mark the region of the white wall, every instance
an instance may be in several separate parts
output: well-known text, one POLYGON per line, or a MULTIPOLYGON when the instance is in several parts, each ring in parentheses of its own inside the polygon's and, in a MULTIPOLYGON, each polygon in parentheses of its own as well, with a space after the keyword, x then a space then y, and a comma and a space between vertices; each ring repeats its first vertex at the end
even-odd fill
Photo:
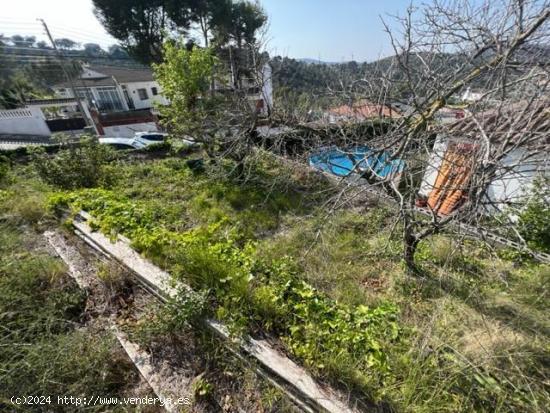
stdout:
POLYGON ((156 123, 152 122, 146 122, 144 123, 140 123, 124 125, 115 126, 103 127, 104 131, 104 137, 121 137, 130 138, 134 136, 135 132, 154 132, 158 131, 156 123))
POLYGON ((273 103, 274 105, 273 96, 272 73, 272 69, 270 65, 266 63, 263 68, 262 73, 262 80, 263 78, 262 87, 262 93, 264 100, 266 108, 271 113, 273 109, 273 103))
POLYGON ((543 155, 536 157, 525 159, 525 152, 518 148, 502 160, 504 170, 495 174, 499 177, 494 180, 488 188, 487 197, 489 201, 488 211, 493 213, 496 209, 501 210, 506 208, 508 202, 515 202, 524 201, 530 196, 535 178, 540 175, 548 174, 550 170, 550 166, 547 158, 543 155))
MULTIPOLYGON (((116 85, 116 88, 126 110, 130 109, 127 104, 127 102, 123 92, 123 87, 125 86, 128 92, 129 96, 133 101, 135 109, 146 109, 154 107, 155 101, 163 105, 167 105, 168 101, 165 97, 161 95, 161 89, 159 85, 156 81, 147 81, 145 82, 137 82, 121 83, 116 85), (137 90, 141 88, 146 88, 148 99, 144 100, 140 100, 137 90), (158 94, 154 96, 151 89, 156 86, 158 94)), ((70 88, 66 88, 62 92, 58 89, 55 90, 56 95, 60 97, 74 97, 70 88)), ((95 86, 90 88, 95 99, 100 100, 95 86)))
POLYGON ((447 139, 441 135, 438 135, 434 144, 433 150, 429 155, 428 162, 421 185, 420 190, 417 192, 424 197, 428 197, 434 187, 440 167, 448 145, 447 139))
POLYGON ((26 107, 26 108, 7 110, 0 110, 0 134, 7 134, 32 135, 43 136, 50 136, 51 132, 48 127, 41 109, 36 107, 26 107))
MULTIPOLYGON (((550 165, 543 153, 540 157, 533 157, 528 160, 524 159, 524 152, 518 149, 510 153, 507 157, 502 160, 503 170, 496 173, 497 178, 487 187, 486 212, 493 213, 505 208, 510 201, 517 202, 528 196, 532 188, 533 182, 535 177, 542 174, 548 174, 550 170, 550 165)), ((438 135, 429 159, 418 194, 427 197, 433 189, 444 156, 448 145, 448 140, 443 135, 438 135)))
POLYGON ((164 105, 168 104, 168 100, 161 95, 161 89, 159 85, 156 81, 148 81, 146 82, 141 82, 121 83, 121 86, 126 86, 128 91, 129 95, 134 103, 135 109, 139 109, 152 108, 154 105, 154 101, 164 105), (137 90, 141 88, 146 89, 147 93, 148 99, 142 101, 140 98, 137 90), (154 97, 151 89, 156 86, 158 94, 154 97))

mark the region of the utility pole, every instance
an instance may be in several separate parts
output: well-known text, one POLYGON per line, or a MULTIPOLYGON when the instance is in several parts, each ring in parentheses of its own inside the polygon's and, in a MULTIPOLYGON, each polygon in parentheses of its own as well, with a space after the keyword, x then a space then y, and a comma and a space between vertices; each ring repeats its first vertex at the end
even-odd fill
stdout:
POLYGON ((65 66, 66 60, 64 55, 57 47, 46 23, 43 19, 38 19, 42 24, 49 39, 54 50, 59 58, 61 65, 62 70, 70 85, 70 87, 77 103, 79 109, 84 119, 87 126, 93 126, 97 133, 97 131, 94 122, 89 119, 81 100, 79 96, 76 92, 75 84, 74 84, 73 80, 65 66))

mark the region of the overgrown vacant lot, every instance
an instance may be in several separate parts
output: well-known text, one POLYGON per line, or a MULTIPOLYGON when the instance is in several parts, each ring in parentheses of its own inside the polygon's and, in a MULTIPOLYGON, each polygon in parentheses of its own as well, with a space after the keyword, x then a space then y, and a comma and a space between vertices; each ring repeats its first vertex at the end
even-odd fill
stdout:
MULTIPOLYGON (((38 220, 45 218, 46 211, 34 202, 39 202, 40 196, 24 184, 17 184, 19 188, 28 188, 29 192, 22 193, 17 199, 21 202, 16 209, 14 203, 7 201, 6 192, 1 192, 0 205, 3 214, 0 220, 0 410, 5 412, 20 411, 53 411, 82 411, 82 406, 70 405, 58 406, 57 396, 86 397, 90 395, 119 396, 140 395, 133 392, 133 388, 139 381, 139 375, 130 363, 114 338, 110 334, 85 324, 85 307, 86 297, 67 274, 66 269, 61 261, 51 256, 45 245, 45 241, 36 227, 38 220), (50 399, 35 399, 35 404, 14 405, 10 401, 11 397, 23 397, 44 396, 50 399)), ((87 411, 105 411, 105 407, 88 406, 87 411)), ((109 411, 126 411, 122 408, 111 406, 109 411)), ((152 409, 142 411, 157 411, 152 409)))
POLYGON ((53 211, 84 209, 93 215, 97 229, 114 236, 119 232, 130 238, 136 249, 207 296, 207 311, 228 323, 237 334, 244 331, 275 336, 289 355, 303 363, 318 376, 378 406, 399 411, 542 411, 549 408, 548 378, 550 326, 547 319, 550 267, 528 261, 508 251, 496 252, 478 242, 440 235, 421 245, 419 254, 424 277, 412 277, 406 274, 400 258, 399 230, 391 205, 358 202, 355 207, 328 212, 323 206, 333 192, 329 183, 319 175, 263 154, 247 165, 245 173, 238 176, 232 162, 199 165, 180 157, 152 160, 144 158, 113 160, 100 167, 105 175, 83 188, 65 190, 55 185, 55 177, 49 179, 51 186, 40 182, 31 166, 18 168, 15 180, 2 193, 22 211, 38 201, 53 211))

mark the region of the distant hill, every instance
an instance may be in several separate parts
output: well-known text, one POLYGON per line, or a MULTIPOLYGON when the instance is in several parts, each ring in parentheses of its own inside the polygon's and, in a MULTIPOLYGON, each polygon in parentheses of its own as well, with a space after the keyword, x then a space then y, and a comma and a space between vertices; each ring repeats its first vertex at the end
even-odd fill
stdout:
POLYGON ((330 65, 334 65, 342 63, 348 63, 346 62, 331 62, 323 61, 318 59, 308 58, 299 58, 294 60, 308 64, 315 64, 330 65))
MULTIPOLYGON (((376 79, 392 77, 392 88, 389 92, 393 99, 408 100, 411 95, 407 77, 394 56, 387 57, 371 62, 360 62, 352 61, 336 63, 309 58, 294 59, 286 57, 274 56, 270 61, 273 71, 273 77, 276 97, 280 97, 280 103, 301 105, 308 96, 313 99, 313 104, 320 104, 324 97, 332 99, 338 94, 333 92, 344 89, 357 80, 370 79, 370 87, 375 89, 382 86, 376 79)), ((412 68, 411 82, 416 85, 415 94, 426 95, 434 92, 434 85, 446 82, 455 76, 467 73, 475 64, 470 61, 470 56, 462 53, 436 53, 424 52, 409 57, 409 63, 412 68), (424 71, 425 65, 430 65, 431 75, 427 77, 424 71)), ((550 65, 550 47, 539 44, 531 44, 516 51, 511 60, 523 62, 526 67, 510 69, 508 80, 522 75, 535 66, 544 67, 550 65)), ((483 90, 494 87, 494 73, 484 73, 469 83, 468 87, 483 90)), ((493 52, 489 50, 476 58, 482 61, 488 60, 493 52)))

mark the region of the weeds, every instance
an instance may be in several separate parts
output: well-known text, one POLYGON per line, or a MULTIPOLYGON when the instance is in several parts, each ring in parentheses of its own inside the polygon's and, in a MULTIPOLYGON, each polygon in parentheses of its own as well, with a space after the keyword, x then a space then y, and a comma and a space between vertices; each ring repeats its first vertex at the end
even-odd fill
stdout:
POLYGON ((114 158, 114 154, 110 148, 106 145, 100 145, 95 138, 90 137, 82 140, 79 144, 64 144, 68 147, 61 150, 56 154, 52 156, 47 155, 43 148, 36 148, 32 156, 33 164, 39 175, 44 181, 50 184, 64 189, 85 188, 94 187, 102 183, 104 184, 112 182, 115 170, 108 167, 108 162, 114 158))
POLYGON ((536 250, 546 252, 550 252, 550 202, 549 204, 550 191, 549 187, 550 179, 542 177, 535 181, 530 200, 523 210, 519 211, 519 230, 521 234, 527 242, 530 247, 536 250))
MULTIPOLYGON (((413 281, 404 274, 392 211, 380 207, 364 212, 336 210, 331 216, 315 209, 315 195, 308 195, 308 177, 293 178, 293 172, 280 172, 290 183, 269 189, 262 184, 278 169, 267 160, 252 164, 246 181, 237 181, 222 172, 228 165, 205 165, 201 173, 193 173, 182 159, 170 159, 151 163, 125 165, 113 190, 95 189, 58 194, 52 200, 53 206, 88 210, 96 219, 94 227, 114 237, 119 232, 130 238, 135 248, 199 291, 208 291, 203 308, 228 322, 235 332, 268 332, 280 338, 287 350, 320 376, 344 385, 371 399, 385 400, 396 411, 537 411, 549 401, 543 370, 533 367, 547 363, 544 313, 547 308, 546 267, 525 261, 513 263, 498 258, 477 242, 450 240, 444 233, 420 245, 418 255, 425 278, 413 281), (500 340, 471 345, 483 340, 487 333, 500 340)), ((185 311, 180 321, 189 318, 185 311)))
MULTIPOLYGON (((85 397, 91 394, 104 395, 118 395, 130 380, 137 380, 136 374, 123 358, 113 360, 115 344, 111 336, 101 332, 93 333, 76 329, 80 324, 86 296, 65 276, 65 269, 59 261, 28 243, 39 234, 29 234, 30 238, 17 227, 9 223, 0 223, 0 358, 0 410, 7 411, 14 408, 8 401, 14 395, 51 396, 53 405, 57 405, 57 395, 71 395, 77 397, 85 397)), ((45 406, 25 406, 25 411, 40 411, 45 406)), ((78 406, 64 406, 62 411, 78 411, 78 406)), ((101 411, 99 405, 89 411, 101 411)))
POLYGON ((197 290, 208 290, 218 306, 215 314, 237 326, 252 328, 250 321, 258 323, 268 330, 278 334, 291 352, 321 374, 336 378, 346 365, 348 372, 346 378, 373 396, 373 389, 382 382, 389 371, 388 360, 384 350, 386 344, 398 339, 400 330, 396 320, 397 310, 389 304, 371 309, 363 305, 353 309, 333 302, 318 291, 300 280, 291 261, 283 259, 267 261, 258 256, 253 242, 240 243, 245 237, 234 228, 227 227, 223 221, 184 232, 172 232, 161 226, 159 221, 151 218, 152 212, 135 204, 97 195, 98 191, 94 189, 95 196, 72 194, 67 198, 57 197, 53 203, 75 203, 77 209, 83 208, 97 218, 97 224, 106 234, 121 230, 138 249, 164 263, 171 262, 172 274, 189 282, 197 290), (333 366, 320 360, 336 360, 333 366), (371 371, 368 376, 360 372, 371 371), (266 318, 271 313, 276 317, 266 318), (273 314, 274 306, 279 309, 273 314))
POLYGON ((5 157, 1 155, 0 156, 0 184, 5 179, 8 173, 9 169, 9 160, 5 157))

